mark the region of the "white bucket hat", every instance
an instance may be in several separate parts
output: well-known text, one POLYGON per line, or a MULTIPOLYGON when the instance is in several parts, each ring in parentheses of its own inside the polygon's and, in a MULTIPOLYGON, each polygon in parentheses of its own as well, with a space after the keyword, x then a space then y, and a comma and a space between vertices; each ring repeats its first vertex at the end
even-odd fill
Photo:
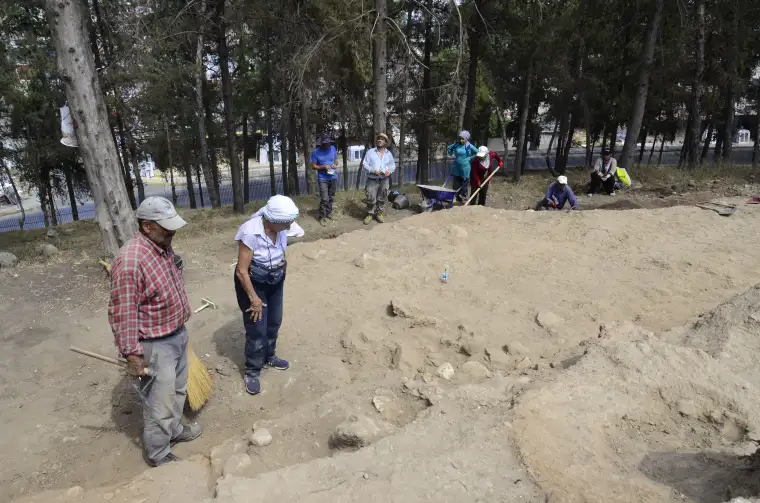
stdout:
POLYGON ((568 183, 568 180, 566 176, 562 176, 562 175, 557 178, 557 182, 560 184, 565 185, 568 183))
POLYGON ((482 146, 478 148, 477 158, 483 159, 488 156, 489 152, 489 150, 486 146, 482 146))

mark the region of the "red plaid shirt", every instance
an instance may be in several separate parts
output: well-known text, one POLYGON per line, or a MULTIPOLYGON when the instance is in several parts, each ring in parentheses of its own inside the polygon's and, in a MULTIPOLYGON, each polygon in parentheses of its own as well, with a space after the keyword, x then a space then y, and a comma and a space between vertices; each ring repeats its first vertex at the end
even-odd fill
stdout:
POLYGON ((184 287, 181 271, 175 266, 173 250, 164 250, 138 231, 122 249, 111 270, 111 294, 108 311, 109 322, 115 338, 116 346, 121 355, 144 354, 140 340, 157 338, 166 336, 181 328, 191 315, 191 310, 184 287))

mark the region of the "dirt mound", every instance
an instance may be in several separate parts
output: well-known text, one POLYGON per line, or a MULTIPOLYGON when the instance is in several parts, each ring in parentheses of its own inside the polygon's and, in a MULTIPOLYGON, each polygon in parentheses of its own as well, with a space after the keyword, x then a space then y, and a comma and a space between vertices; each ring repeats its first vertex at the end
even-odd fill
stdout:
MULTIPOLYGON (((189 296, 213 298, 220 308, 194 317, 188 325, 196 352, 215 370, 215 394, 199 418, 207 427, 201 440, 178 447, 181 458, 200 453, 211 459, 193 479, 205 484, 199 495, 230 503, 268 500, 280 495, 285 501, 495 501, 662 501, 673 490, 701 503, 722 500, 696 497, 706 479, 679 478, 666 468, 676 462, 690 475, 704 456, 722 456, 707 471, 722 481, 733 467, 737 442, 755 435, 759 391, 706 350, 683 346, 684 331, 659 338, 635 325, 657 332, 684 324, 698 312, 715 308, 717 302, 748 288, 760 277, 760 213, 747 209, 727 219, 699 209, 679 208, 619 212, 585 211, 572 214, 496 211, 485 208, 458 208, 290 248, 285 320, 277 350, 293 364, 290 371, 263 375, 264 394, 252 398, 243 392, 239 376, 244 338, 229 273, 235 250, 223 248, 212 259, 185 251, 189 296), (253 426, 266 427, 273 437, 269 446, 250 446, 248 439, 253 426), (331 448, 330 439, 352 422, 350 447, 331 448), (440 281, 444 268, 449 270, 448 283, 440 281)), ((11 371, 0 377, 15 386, 0 414, 0 440, 13 458, 0 471, 12 497, 37 480, 54 487, 94 484, 91 465, 76 460, 98 459, 98 485, 132 477, 143 469, 139 446, 132 443, 139 430, 139 410, 119 402, 128 393, 110 368, 69 355, 69 343, 107 354, 112 348, 102 312, 59 329, 65 337, 33 341, 7 365, 11 371), (65 365, 40 365, 40 357, 65 365), (50 390, 39 382, 56 382, 50 390)))

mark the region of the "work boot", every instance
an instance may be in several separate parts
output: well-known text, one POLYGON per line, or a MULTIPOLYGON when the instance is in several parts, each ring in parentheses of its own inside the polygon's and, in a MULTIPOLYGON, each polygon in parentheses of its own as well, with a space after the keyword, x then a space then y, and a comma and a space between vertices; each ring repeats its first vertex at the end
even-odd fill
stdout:
POLYGON ((378 223, 384 223, 385 221, 385 216, 382 214, 377 214, 375 217, 378 223))
POLYGON ((285 360, 279 358, 274 356, 267 359, 264 366, 274 368, 278 370, 285 370, 289 368, 289 362, 285 360))
POLYGON ((369 214, 364 218, 363 223, 365 225, 369 225, 371 222, 373 218, 373 214, 369 214))
POLYGON ((258 376, 250 376, 246 375, 244 378, 245 387, 247 392, 252 395, 260 394, 261 388, 260 381, 258 376))
POLYGON ((144 458, 147 464, 152 467, 156 467, 173 462, 180 461, 180 459, 171 453, 168 454, 164 457, 159 460, 151 460, 143 453, 144 458))
POLYGON ((170 445, 173 445, 184 442, 189 442, 194 440, 200 437, 203 431, 202 426, 198 423, 195 423, 187 425, 183 425, 183 431, 177 436, 171 439, 170 445))

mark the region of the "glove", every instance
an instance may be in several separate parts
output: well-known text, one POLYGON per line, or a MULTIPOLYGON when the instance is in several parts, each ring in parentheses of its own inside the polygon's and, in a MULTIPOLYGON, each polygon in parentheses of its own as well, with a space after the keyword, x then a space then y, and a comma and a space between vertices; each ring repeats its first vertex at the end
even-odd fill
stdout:
POLYGON ((501 168, 503 167, 503 161, 500 161, 498 165, 500 169, 501 168))

